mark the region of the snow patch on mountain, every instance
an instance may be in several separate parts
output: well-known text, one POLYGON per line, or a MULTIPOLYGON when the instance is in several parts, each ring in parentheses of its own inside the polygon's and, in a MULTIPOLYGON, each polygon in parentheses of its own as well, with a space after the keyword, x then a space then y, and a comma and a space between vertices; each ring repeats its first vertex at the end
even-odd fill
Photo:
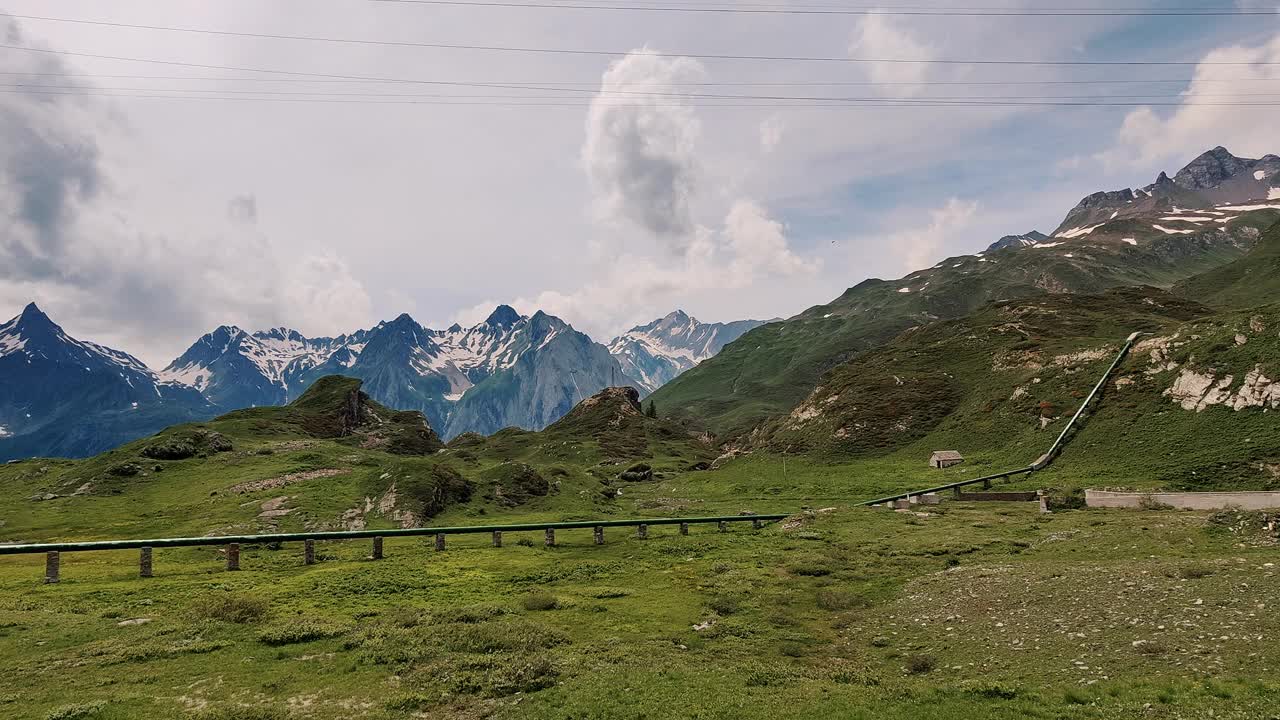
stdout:
POLYGON ((610 353, 617 358, 625 375, 636 381, 646 393, 653 391, 686 370, 715 355, 726 345, 750 330, 765 323, 754 319, 727 323, 702 323, 679 309, 664 317, 642 326, 638 326, 615 338, 608 345, 610 353))

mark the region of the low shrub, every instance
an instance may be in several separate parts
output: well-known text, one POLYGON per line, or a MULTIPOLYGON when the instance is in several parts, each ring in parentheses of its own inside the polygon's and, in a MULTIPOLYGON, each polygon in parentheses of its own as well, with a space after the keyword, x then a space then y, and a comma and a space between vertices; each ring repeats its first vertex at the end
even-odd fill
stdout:
POLYGON ((817 592, 816 601, 819 608, 829 611, 842 611, 866 604, 857 593, 848 590, 837 588, 829 588, 817 592))
POLYGON ((341 635, 346 630, 335 625, 309 620, 296 620, 291 622, 265 628, 258 634, 258 640, 266 645, 277 646, 309 642, 341 635))
POLYGON ((527 596, 522 600, 522 604, 525 610, 532 611, 545 611, 557 609, 559 606, 559 600, 554 596, 547 593, 534 593, 527 596))
POLYGON ((741 610, 741 602, 738 597, 731 595, 717 595, 708 602, 708 607, 719 615, 731 615, 741 610))
POLYGON ((100 716, 101 712, 107 707, 106 703, 101 701, 90 702, 64 706, 56 709, 46 715, 46 720, 89 720, 100 716))
POLYGON ((264 598, 244 594, 222 593, 207 597, 196 609, 196 614, 203 618, 239 624, 245 624, 255 622, 265 617, 269 610, 269 602, 264 598))
POLYGON ((963 690, 966 694, 987 699, 995 699, 1010 700, 1018 697, 1018 689, 1010 684, 990 680, 982 679, 967 681, 961 685, 963 690))
POLYGON ((906 656, 905 661, 907 671, 912 674, 927 674, 936 668, 938 663, 934 656, 926 654, 913 654, 906 656))

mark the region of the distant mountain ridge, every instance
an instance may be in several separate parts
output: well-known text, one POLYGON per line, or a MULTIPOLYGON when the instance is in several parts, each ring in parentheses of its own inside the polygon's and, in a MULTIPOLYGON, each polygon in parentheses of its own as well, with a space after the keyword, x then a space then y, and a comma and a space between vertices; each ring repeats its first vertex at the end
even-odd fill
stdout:
POLYGON ((90 342, 72 339, 32 302, 21 314, 0 326, 0 461, 35 455, 87 456, 180 422, 210 417, 217 411, 196 389, 165 381, 131 355, 90 342))
POLYGON ((465 432, 492 432, 511 425, 540 430, 582 398, 610 385, 629 384, 629 380, 607 350, 559 319, 541 312, 526 317, 502 304, 483 322, 467 329, 456 324, 443 331, 422 326, 406 314, 368 329, 336 337, 308 338, 287 327, 252 333, 226 325, 202 337, 160 374, 165 380, 198 388, 214 403, 226 409, 259 405, 281 405, 298 397, 320 377, 337 374, 363 379, 365 392, 386 406, 424 412, 432 426, 449 438, 465 432), (563 367, 569 376, 556 378, 544 367, 563 367), (478 398, 467 397, 475 388, 478 398))
POLYGON ((664 317, 634 328, 609 342, 609 351, 619 360, 623 372, 637 383, 644 392, 650 393, 702 361, 717 354, 723 347, 751 329, 762 325, 766 321, 746 320, 727 323, 702 323, 678 309, 664 317))

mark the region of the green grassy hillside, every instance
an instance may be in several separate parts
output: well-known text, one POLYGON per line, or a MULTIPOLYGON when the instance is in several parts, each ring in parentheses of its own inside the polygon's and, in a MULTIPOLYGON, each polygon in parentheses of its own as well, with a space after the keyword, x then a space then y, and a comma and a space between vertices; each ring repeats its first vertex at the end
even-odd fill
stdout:
POLYGON ((1236 260, 1252 247, 1264 228, 1276 222, 1278 211, 1264 210, 1244 214, 1218 228, 1185 234, 1168 234, 1153 230, 1150 225, 1127 220, 1103 225, 1089 236, 1046 244, 1045 248, 1013 248, 979 255, 953 258, 895 281, 868 280, 852 288, 829 304, 813 307, 792 318, 752 330, 717 354, 656 391, 653 398, 664 410, 730 438, 753 429, 766 418, 788 412, 811 391, 822 374, 864 350, 882 345, 907 329, 935 321, 967 316, 993 301, 1067 293, 1096 293, 1111 287, 1143 285, 1167 288, 1179 281, 1236 260))
POLYGON ((1173 288, 1174 292, 1204 303, 1226 307, 1245 308, 1275 302, 1280 296, 1280 224, 1266 232, 1255 247, 1246 255, 1232 262, 1179 283, 1173 288))

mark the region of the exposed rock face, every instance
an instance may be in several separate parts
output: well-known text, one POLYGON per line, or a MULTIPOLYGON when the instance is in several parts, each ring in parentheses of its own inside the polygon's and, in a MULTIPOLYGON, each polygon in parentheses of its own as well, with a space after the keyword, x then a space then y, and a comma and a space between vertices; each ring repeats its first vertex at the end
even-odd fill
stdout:
POLYGON ((1233 155, 1225 147, 1219 146, 1202 154, 1178 172, 1173 179, 1174 183, 1184 188, 1196 190, 1217 188, 1228 180, 1241 174, 1262 171, 1265 176, 1280 171, 1280 157, 1273 155, 1267 155, 1257 160, 1239 158, 1233 155))
POLYGON ((1257 366, 1246 375, 1240 388, 1232 392, 1234 377, 1229 374, 1219 379, 1211 372, 1200 372, 1184 368, 1169 389, 1163 393, 1185 409, 1200 412, 1214 405, 1223 405, 1237 411, 1253 407, 1273 409, 1280 408, 1280 384, 1265 376, 1261 366, 1257 366))

